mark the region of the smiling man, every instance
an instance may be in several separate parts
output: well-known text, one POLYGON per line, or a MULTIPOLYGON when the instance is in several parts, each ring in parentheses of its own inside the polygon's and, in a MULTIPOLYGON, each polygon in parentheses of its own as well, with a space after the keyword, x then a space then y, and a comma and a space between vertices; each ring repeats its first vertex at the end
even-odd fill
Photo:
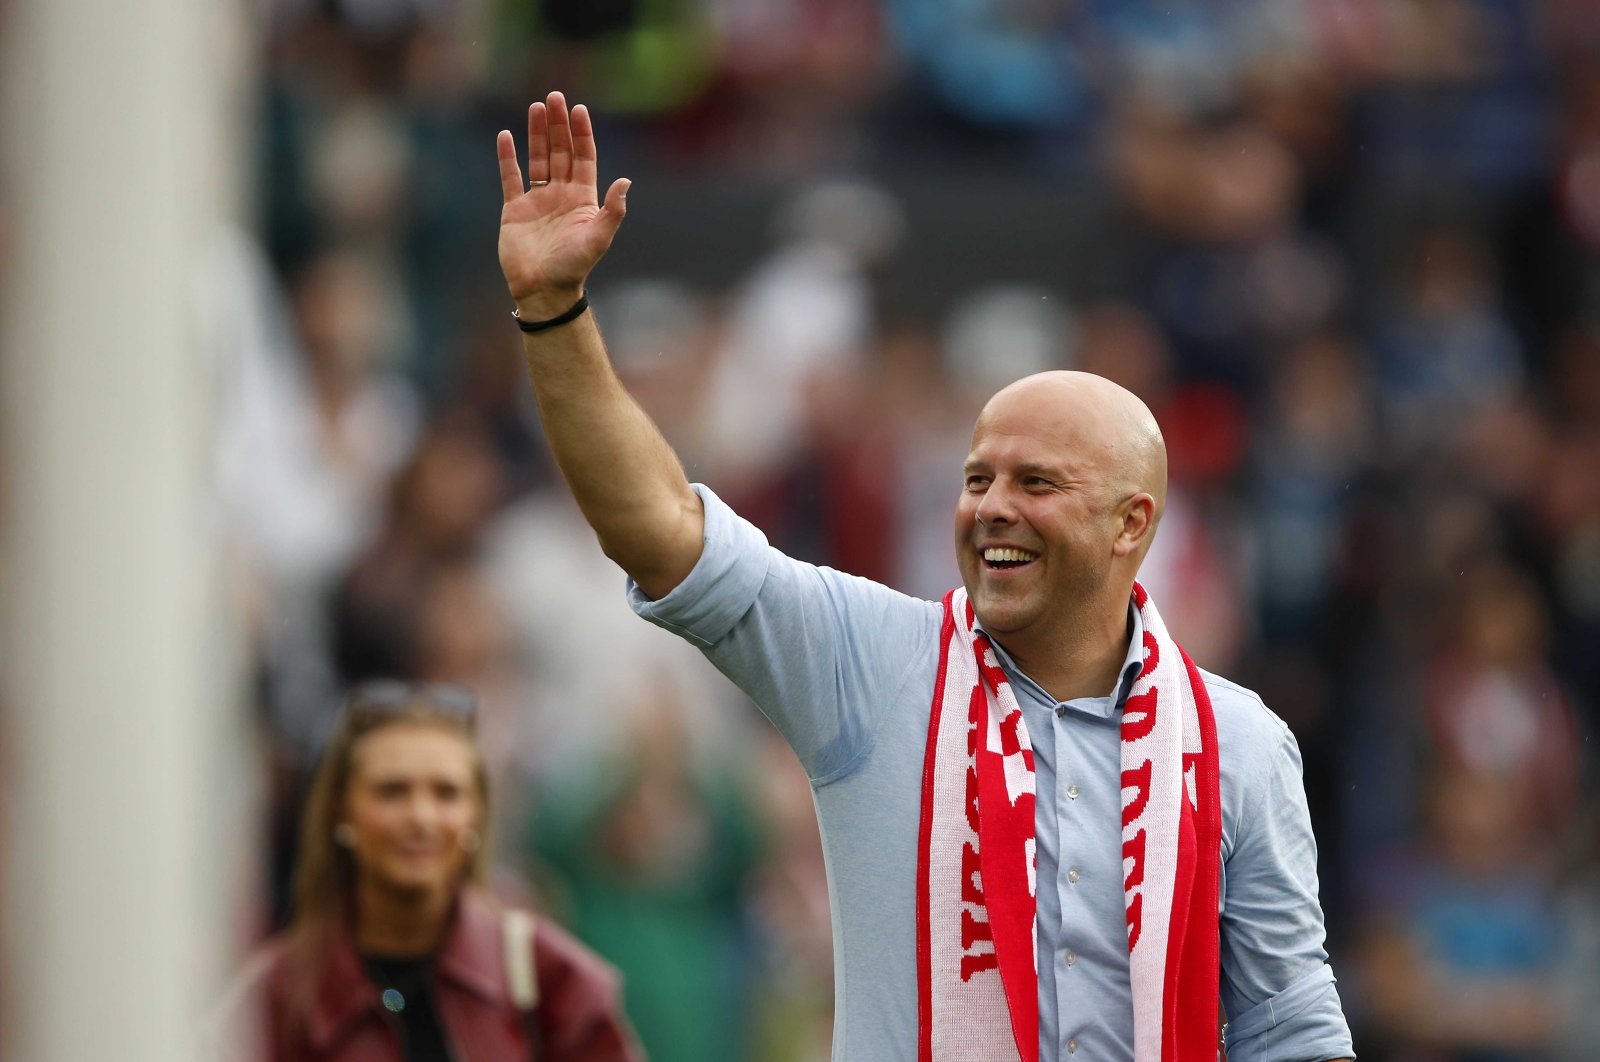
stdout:
POLYGON ((1062 372, 1029 377, 999 392, 978 417, 955 511, 955 546, 964 584, 936 603, 784 556, 704 486, 690 485, 671 449, 613 372, 582 286, 624 219, 626 180, 597 197, 595 143, 588 113, 554 94, 529 109, 526 183, 509 131, 497 143, 504 202, 498 245, 545 431, 556 459, 603 548, 630 576, 630 598, 638 613, 694 642, 760 706, 795 749, 811 780, 829 866, 835 939, 835 1059, 1215 1061, 1223 1019, 1233 1062, 1317 1062, 1353 1055, 1325 949, 1314 853, 1294 736, 1252 693, 1197 668, 1179 648, 1136 576, 1164 509, 1167 456, 1156 422, 1138 398, 1100 377, 1062 372))
POLYGON ((1128 600, 1134 576, 1150 546, 1165 503, 1166 459, 1160 430, 1142 401, 1110 381, 1083 373, 1053 372, 1026 378, 996 394, 978 417, 956 512, 956 553, 965 588, 986 632, 1001 643, 1019 668, 1058 698, 1105 693, 1113 687, 1128 644, 1128 600))

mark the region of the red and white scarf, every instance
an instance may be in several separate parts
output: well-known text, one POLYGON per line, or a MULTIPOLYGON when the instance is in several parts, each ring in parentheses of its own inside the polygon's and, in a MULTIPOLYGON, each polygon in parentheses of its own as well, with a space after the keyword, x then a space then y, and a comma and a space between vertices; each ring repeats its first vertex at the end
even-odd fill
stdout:
MULTIPOLYGON (((1026 724, 991 644, 979 631, 964 589, 947 594, 924 772, 918 871, 919 1062, 1036 1061, 1038 1053, 1034 760, 1026 724)), ((1209 697, 1195 665, 1169 635, 1146 591, 1136 583, 1132 595, 1143 622, 1144 663, 1125 703, 1121 728, 1121 765, 1124 887, 1133 997, 1135 1062, 1216 1062, 1218 1041, 1218 899, 1221 826, 1215 729, 1209 697)))

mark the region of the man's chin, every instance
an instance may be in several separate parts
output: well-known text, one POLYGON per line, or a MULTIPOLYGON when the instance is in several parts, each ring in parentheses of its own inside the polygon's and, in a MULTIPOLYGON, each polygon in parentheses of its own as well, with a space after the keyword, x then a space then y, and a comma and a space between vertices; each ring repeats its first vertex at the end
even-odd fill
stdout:
POLYGON ((991 596, 981 593, 969 596, 976 616, 984 631, 992 635, 1002 635, 1015 632, 1025 625, 1022 610, 1016 602, 994 600, 991 596))

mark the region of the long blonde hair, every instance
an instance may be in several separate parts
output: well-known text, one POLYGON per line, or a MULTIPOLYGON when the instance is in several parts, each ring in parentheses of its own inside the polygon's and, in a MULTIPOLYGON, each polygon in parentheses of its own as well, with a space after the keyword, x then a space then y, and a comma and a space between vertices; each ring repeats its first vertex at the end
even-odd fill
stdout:
POLYGON ((490 863, 490 795, 487 768, 475 738, 476 705, 471 693, 459 686, 381 680, 360 686, 347 697, 338 724, 321 756, 301 818, 299 854, 294 879, 294 908, 288 931, 291 960, 296 967, 295 992, 289 1001, 291 1017, 302 1020, 309 1016, 341 919, 347 918, 353 901, 357 867, 353 851, 338 843, 334 833, 342 817, 356 748, 367 735, 393 725, 422 725, 442 727, 460 734, 472 750, 475 787, 479 803, 479 844, 470 856, 466 880, 483 886, 488 883, 490 863))

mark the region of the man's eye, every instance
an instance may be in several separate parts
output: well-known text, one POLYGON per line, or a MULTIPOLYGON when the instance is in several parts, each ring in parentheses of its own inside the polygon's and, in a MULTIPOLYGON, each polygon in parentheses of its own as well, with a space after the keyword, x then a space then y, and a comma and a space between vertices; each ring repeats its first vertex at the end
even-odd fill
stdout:
POLYGON ((979 490, 983 489, 987 486, 989 481, 987 477, 974 475, 966 476, 965 483, 966 489, 971 490, 979 490))

